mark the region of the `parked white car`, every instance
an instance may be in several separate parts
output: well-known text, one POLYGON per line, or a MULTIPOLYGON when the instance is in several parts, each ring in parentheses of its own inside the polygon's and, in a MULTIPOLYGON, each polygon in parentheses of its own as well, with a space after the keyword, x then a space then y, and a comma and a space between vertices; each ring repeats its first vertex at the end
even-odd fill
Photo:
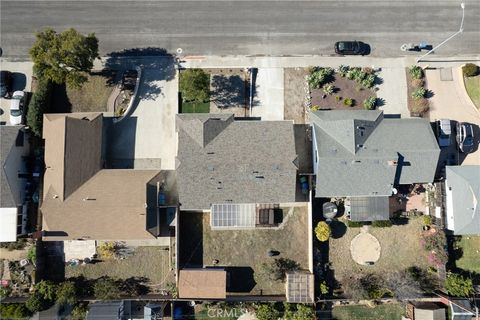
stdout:
POLYGON ((12 96, 10 110, 10 124, 13 125, 20 125, 22 122, 22 112, 23 108, 24 98, 25 95, 23 91, 15 91, 12 96))

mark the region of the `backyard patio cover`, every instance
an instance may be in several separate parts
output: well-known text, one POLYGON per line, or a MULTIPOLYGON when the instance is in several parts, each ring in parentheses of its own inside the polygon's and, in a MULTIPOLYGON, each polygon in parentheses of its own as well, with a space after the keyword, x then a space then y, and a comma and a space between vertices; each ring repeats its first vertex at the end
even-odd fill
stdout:
POLYGON ((364 221, 389 220, 389 198, 385 196, 377 197, 350 197, 350 208, 351 206, 350 215, 351 213, 350 219, 353 221, 364 221))
POLYGON ((179 275, 178 294, 179 298, 198 299, 226 299, 226 271, 222 269, 190 269, 188 270, 180 270, 179 275))

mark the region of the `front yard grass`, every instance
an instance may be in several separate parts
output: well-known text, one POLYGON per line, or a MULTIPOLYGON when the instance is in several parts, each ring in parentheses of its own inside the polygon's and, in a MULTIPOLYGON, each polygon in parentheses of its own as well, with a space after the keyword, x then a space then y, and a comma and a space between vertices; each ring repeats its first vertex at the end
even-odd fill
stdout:
POLYGON ((462 236, 460 240, 455 244, 462 249, 462 254, 460 258, 456 262, 456 266, 461 269, 468 271, 474 272, 480 274, 480 236, 462 236))
POLYGON ((169 251, 162 247, 153 246, 149 247, 137 247, 132 255, 122 260, 118 260, 111 258, 90 264, 77 266, 77 267, 65 266, 65 278, 78 277, 83 276, 88 279, 96 279, 104 276, 108 276, 113 278, 126 279, 133 277, 146 277, 149 281, 148 286, 156 286, 165 288, 167 283, 174 281, 174 275, 169 264, 169 251))
POLYGON ((465 86, 467 92, 474 104, 477 108, 480 108, 480 75, 476 75, 478 76, 470 77, 466 77, 464 78, 465 86))
POLYGON ((421 246, 422 230, 423 221, 421 217, 413 217, 408 219, 408 223, 404 225, 395 225, 391 227, 382 228, 369 226, 369 232, 378 239, 381 247, 380 258, 374 265, 370 266, 359 265, 352 259, 350 251, 350 244, 352 239, 361 232, 360 228, 347 228, 345 234, 336 240, 332 238, 329 242, 330 246, 329 257, 335 273, 335 278, 339 281, 354 274, 362 274, 373 273, 383 277, 389 272, 402 271, 410 267, 415 266, 425 270, 429 266, 427 258, 427 254, 421 246))
POLYGON ((210 102, 204 102, 200 103, 192 102, 182 102, 181 104, 181 108, 180 113, 209 113, 210 111, 210 102))
POLYGON ((333 319, 338 320, 363 320, 368 319, 385 320, 389 320, 400 319, 405 312, 403 304, 385 304, 379 305, 374 308, 371 308, 367 306, 334 306, 332 313, 333 319))

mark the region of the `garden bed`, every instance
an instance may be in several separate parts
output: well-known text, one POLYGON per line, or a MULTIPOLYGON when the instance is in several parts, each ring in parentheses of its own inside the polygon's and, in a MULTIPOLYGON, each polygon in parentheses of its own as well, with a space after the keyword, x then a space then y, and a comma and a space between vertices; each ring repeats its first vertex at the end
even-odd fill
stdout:
POLYGON ((376 73, 372 68, 366 68, 342 66, 335 70, 328 68, 311 68, 309 77, 307 77, 310 87, 312 111, 321 110, 362 110, 364 109, 371 110, 376 108, 376 89, 375 85, 377 80, 376 73), (370 104, 365 102, 370 100, 370 104))
POLYGON ((411 116, 418 117, 422 117, 428 112, 429 108, 429 102, 427 98, 427 85, 425 75, 423 71, 419 66, 414 66, 405 69, 407 82, 408 108, 411 116))

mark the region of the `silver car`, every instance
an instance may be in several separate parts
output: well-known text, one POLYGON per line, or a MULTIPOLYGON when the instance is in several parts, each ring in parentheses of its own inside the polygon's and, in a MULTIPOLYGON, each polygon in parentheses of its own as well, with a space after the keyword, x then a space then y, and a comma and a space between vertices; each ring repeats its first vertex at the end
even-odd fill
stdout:
POLYGON ((459 149, 464 153, 468 153, 474 150, 474 134, 473 127, 471 124, 467 123, 458 122, 456 126, 456 138, 459 149))
POLYGON ((13 125, 20 125, 22 122, 22 113, 24 97, 24 92, 22 91, 15 91, 12 96, 10 110, 10 124, 13 125))

